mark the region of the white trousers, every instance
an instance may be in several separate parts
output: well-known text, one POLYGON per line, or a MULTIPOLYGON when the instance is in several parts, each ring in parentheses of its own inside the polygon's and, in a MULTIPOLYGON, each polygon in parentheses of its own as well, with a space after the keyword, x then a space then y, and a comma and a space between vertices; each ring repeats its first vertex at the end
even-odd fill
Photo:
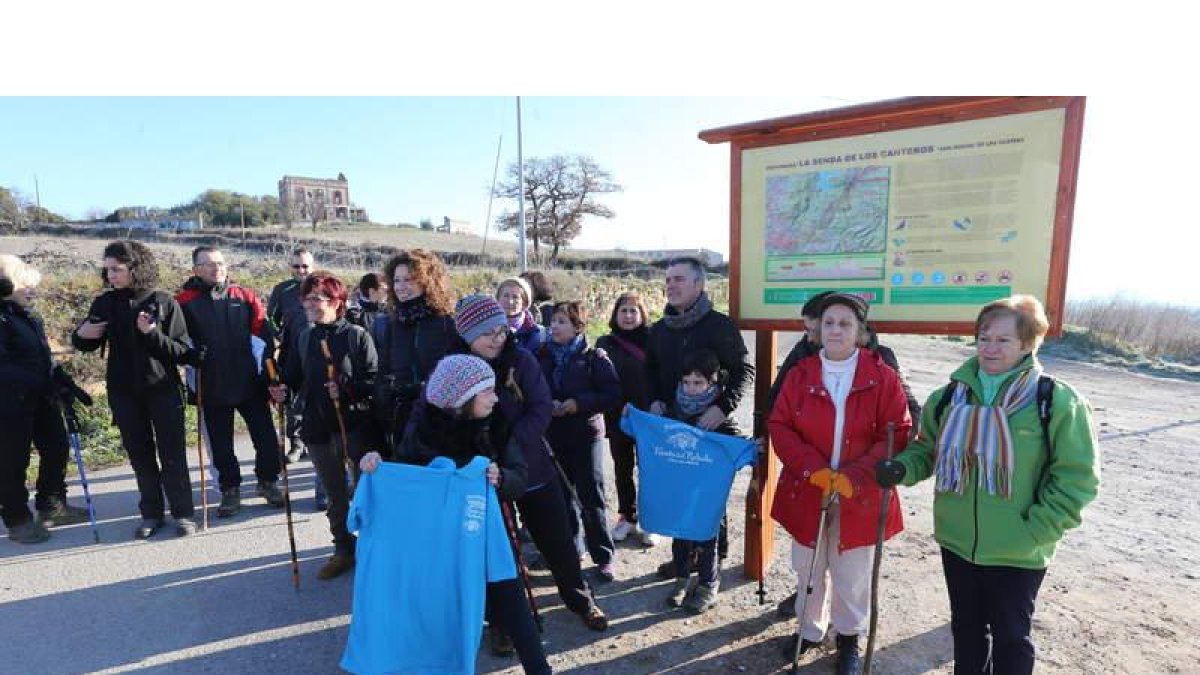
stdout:
POLYGON ((810 563, 814 563, 813 550, 792 542, 792 566, 798 576, 799 585, 795 608, 796 614, 800 619, 800 634, 803 639, 815 642, 823 640, 831 618, 833 630, 840 635, 858 635, 867 633, 869 619, 870 583, 873 548, 866 546, 839 553, 838 548, 840 529, 840 507, 836 503, 829 508, 823 541, 818 542, 818 554, 815 559, 812 592, 804 606, 810 563), (802 605, 805 613, 801 618, 802 605), (827 595, 830 601, 826 607, 827 595))

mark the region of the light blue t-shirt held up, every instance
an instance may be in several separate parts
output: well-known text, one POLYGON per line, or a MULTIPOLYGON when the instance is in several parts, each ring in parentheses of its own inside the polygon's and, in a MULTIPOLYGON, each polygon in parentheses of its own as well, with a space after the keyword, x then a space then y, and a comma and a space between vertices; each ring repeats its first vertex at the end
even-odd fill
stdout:
POLYGON ((477 648, 481 637, 486 583, 516 578, 516 568, 498 500, 485 475, 490 460, 479 456, 459 470, 449 458, 437 457, 427 467, 383 462, 373 473, 362 475, 347 517, 348 528, 358 533, 351 629, 340 667, 359 675, 407 674, 412 675, 457 675, 474 673, 477 648))

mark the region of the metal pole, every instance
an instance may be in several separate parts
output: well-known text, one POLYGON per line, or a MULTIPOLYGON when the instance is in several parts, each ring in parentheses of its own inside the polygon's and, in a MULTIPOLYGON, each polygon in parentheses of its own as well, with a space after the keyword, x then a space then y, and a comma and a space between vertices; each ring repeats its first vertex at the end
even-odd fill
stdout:
POLYGON ((525 192, 522 135, 521 100, 519 95, 516 99, 517 111, 517 125, 518 157, 520 186, 519 195, 519 214, 520 242, 519 247, 521 271, 525 272, 528 268, 528 262, 526 232, 526 221, 524 191, 525 192))
POLYGON ((490 219, 494 197, 494 193, 498 172, 498 167, 501 153, 502 137, 502 133, 499 138, 491 188, 489 192, 489 200, 487 212, 487 216, 485 217, 484 240, 481 252, 481 255, 486 254, 486 249, 490 227, 490 219))

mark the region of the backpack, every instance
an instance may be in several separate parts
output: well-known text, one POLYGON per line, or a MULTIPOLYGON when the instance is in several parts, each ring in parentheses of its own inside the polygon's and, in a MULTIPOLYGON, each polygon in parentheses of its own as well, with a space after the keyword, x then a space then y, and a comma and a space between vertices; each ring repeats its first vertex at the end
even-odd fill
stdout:
MULTIPOLYGON (((1053 376, 1044 374, 1039 377, 1036 392, 1036 404, 1045 447, 1049 456, 1053 457, 1053 449, 1049 429, 1053 399, 1055 380, 1053 376)), ((940 425, 944 411, 953 398, 956 387, 961 386, 957 381, 951 380, 948 386, 944 389, 943 393, 934 410, 934 421, 940 425)))

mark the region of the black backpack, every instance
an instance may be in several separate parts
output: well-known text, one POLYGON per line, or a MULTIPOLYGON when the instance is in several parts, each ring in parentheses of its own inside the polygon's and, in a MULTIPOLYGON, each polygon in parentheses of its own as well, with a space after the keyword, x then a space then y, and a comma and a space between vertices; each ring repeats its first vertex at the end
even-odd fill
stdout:
MULTIPOLYGON (((1043 440, 1049 456, 1053 457, 1053 449, 1049 429, 1053 399, 1055 380, 1052 376, 1044 374, 1039 377, 1036 393, 1036 402, 1038 414, 1042 430, 1043 440)), ((940 425, 944 411, 953 398, 956 388, 961 385, 952 379, 945 389, 934 410, 934 421, 940 425)))

